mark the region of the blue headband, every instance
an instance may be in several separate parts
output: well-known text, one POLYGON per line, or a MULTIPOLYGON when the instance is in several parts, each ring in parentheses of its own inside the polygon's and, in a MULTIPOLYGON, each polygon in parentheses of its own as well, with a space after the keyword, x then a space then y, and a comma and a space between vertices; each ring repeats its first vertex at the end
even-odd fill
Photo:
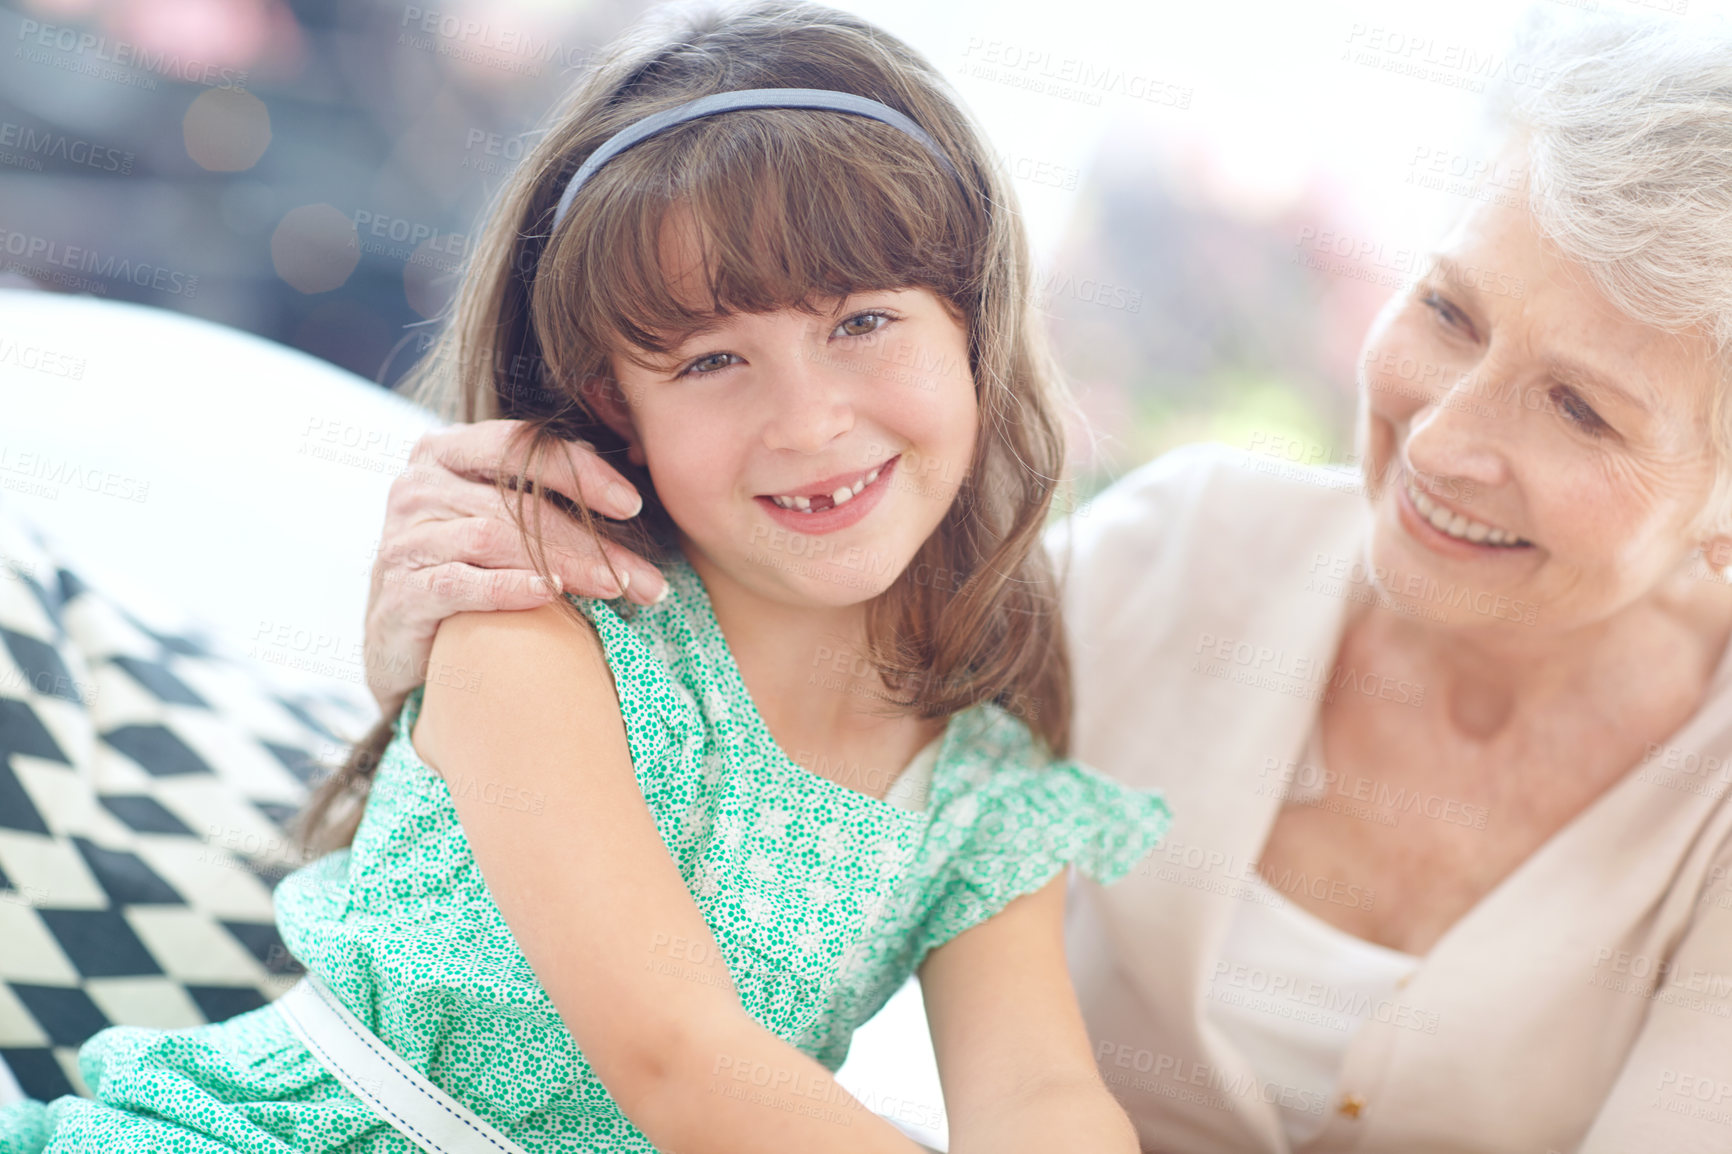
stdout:
POLYGON ((607 161, 661 131, 687 121, 738 110, 777 108, 799 108, 836 111, 874 119, 900 130, 923 145, 954 176, 957 171, 930 136, 908 116, 884 104, 855 94, 828 90, 796 88, 771 88, 722 92, 699 98, 643 118, 609 138, 588 156, 565 187, 554 215, 551 231, 557 229, 579 190, 607 161))

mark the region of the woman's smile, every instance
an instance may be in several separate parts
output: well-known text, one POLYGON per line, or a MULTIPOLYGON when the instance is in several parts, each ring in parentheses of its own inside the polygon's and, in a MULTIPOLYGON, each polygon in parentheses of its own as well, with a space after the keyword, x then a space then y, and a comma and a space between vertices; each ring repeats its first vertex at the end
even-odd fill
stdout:
POLYGON ((1419 484, 1411 472, 1404 473, 1397 495, 1398 508, 1404 527, 1421 543, 1454 556, 1484 556, 1506 554, 1514 551, 1531 549, 1533 544, 1512 531, 1472 518, 1428 493, 1419 484))

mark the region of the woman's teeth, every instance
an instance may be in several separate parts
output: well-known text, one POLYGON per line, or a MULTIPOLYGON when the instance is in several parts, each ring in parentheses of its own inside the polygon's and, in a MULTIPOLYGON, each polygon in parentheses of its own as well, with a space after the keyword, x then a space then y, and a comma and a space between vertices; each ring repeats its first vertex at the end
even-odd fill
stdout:
POLYGON ((877 479, 883 466, 881 465, 858 478, 852 485, 839 487, 832 493, 811 498, 803 496, 772 496, 772 501, 780 507, 803 512, 815 512, 845 504, 877 479))
POLYGON ((1435 528, 1449 536, 1478 544, 1508 547, 1524 546, 1530 543, 1516 535, 1469 518, 1459 513, 1453 513, 1434 502, 1409 478, 1406 486, 1409 497, 1420 514, 1435 528))

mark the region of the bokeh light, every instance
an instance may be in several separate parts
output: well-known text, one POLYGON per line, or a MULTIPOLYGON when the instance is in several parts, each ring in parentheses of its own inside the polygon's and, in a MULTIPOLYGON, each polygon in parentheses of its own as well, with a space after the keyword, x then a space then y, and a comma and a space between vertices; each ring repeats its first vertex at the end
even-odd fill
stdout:
POLYGON ((188 155, 204 169, 214 172, 240 172, 252 168, 263 155, 271 140, 271 127, 268 109, 258 97, 242 90, 214 88, 203 92, 192 101, 183 120, 183 134, 188 155))
POLYGON ((314 294, 335 290, 345 283, 360 262, 360 245, 354 221, 329 203, 299 206, 286 213, 273 232, 270 243, 272 264, 280 278, 301 293, 314 294))

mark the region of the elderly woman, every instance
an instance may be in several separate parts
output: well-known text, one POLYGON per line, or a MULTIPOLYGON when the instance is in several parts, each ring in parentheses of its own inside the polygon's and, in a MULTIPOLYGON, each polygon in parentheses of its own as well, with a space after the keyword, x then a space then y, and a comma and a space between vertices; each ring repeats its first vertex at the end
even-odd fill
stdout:
MULTIPOLYGON (((1075 894, 1071 964, 1104 1075, 1135 1119, 1146 1148, 1182 1154, 1288 1151, 1684 1152, 1732 1149, 1732 591, 1717 570, 1732 554, 1732 46, 1628 29, 1582 33, 1524 61, 1539 78, 1508 115, 1508 159, 1531 174, 1529 205, 1478 204, 1440 245, 1425 274, 1382 309, 1361 356, 1362 491, 1326 473, 1263 470, 1220 450, 1183 450, 1130 475, 1059 529, 1077 682, 1076 755, 1126 780, 1165 789, 1178 816, 1169 843, 1127 882, 1075 894)), ((493 487, 477 482, 512 430, 496 422, 440 433, 393 494, 368 627, 379 697, 394 706, 442 616, 459 609, 524 607, 543 598, 493 487)), ((610 469, 575 447, 571 493, 605 512, 629 514, 610 469)), ((576 532, 554 564, 569 590, 619 593, 576 532)), ((652 600, 661 582, 653 568, 618 554, 632 598, 652 600)))

